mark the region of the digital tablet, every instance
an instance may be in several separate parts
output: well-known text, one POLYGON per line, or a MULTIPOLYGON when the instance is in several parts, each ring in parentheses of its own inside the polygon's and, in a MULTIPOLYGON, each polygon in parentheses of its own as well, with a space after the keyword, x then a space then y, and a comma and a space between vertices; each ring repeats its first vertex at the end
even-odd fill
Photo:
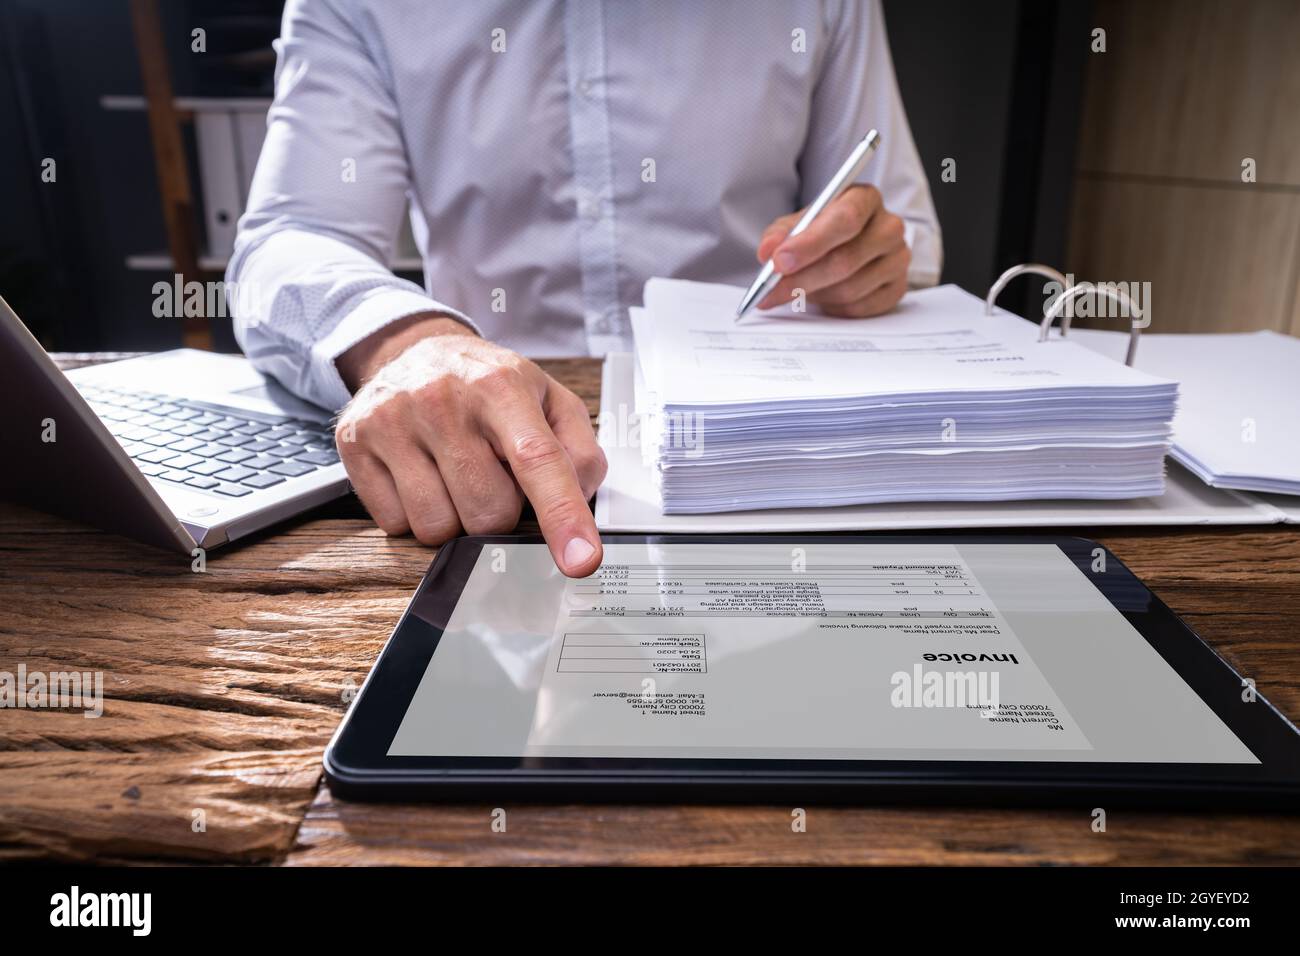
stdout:
POLYGON ((1300 789, 1300 733, 1105 548, 1078 537, 936 536, 605 536, 604 564, 587 579, 565 579, 539 537, 473 537, 454 540, 442 548, 324 755, 331 791, 350 799, 512 799, 836 802, 1127 803, 1295 808, 1300 789))

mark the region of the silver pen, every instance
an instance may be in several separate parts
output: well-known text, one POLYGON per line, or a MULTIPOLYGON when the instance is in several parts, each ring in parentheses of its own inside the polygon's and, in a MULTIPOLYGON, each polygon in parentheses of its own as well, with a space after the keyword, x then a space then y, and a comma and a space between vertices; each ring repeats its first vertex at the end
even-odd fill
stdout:
MULTIPOLYGON (((829 204, 854 181, 880 142, 880 134, 873 128, 856 146, 850 155, 788 234, 787 238, 801 234, 829 204)), ((773 260, 769 259, 762 268, 738 306, 735 317, 737 322, 742 318, 778 284, 783 275, 777 271, 773 260)))

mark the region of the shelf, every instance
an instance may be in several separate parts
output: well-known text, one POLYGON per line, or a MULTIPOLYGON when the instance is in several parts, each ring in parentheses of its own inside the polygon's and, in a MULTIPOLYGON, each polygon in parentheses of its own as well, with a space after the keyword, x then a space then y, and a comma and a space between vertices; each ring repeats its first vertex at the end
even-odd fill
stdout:
MULTIPOLYGON (((176 97, 173 102, 176 110, 186 112, 266 112, 272 104, 272 99, 268 97, 213 98, 209 97, 176 97)), ((141 95, 105 95, 100 98, 100 104, 103 109, 113 111, 144 111, 146 107, 145 97, 141 95)))
MULTIPOLYGON (((174 268, 170 255, 165 252, 128 255, 125 261, 126 268, 133 271, 150 271, 173 272, 174 268)), ((199 256, 199 266, 203 271, 224 273, 230 257, 204 254, 199 256)), ((418 273, 423 271, 422 261, 417 257, 399 257, 388 266, 395 272, 413 272, 418 273)))

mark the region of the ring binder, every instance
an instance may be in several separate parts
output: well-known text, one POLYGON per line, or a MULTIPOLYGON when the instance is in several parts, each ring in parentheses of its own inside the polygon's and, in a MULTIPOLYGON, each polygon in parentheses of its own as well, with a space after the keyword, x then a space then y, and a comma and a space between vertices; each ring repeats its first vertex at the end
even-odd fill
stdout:
POLYGON ((991 315, 998 296, 1012 279, 1025 274, 1035 274, 1051 279, 1059 284, 1062 290, 1052 301, 1046 310, 1041 325, 1040 341, 1046 341, 1057 318, 1061 318, 1061 337, 1068 335, 1072 314, 1064 314, 1065 305, 1079 295, 1089 293, 1104 295, 1118 305, 1124 314, 1132 316, 1130 336, 1124 363, 1130 367, 1134 364, 1143 318, 1123 289, 1112 285, 1098 286, 1090 282, 1079 282, 1071 285, 1065 275, 1050 266, 1038 263, 1029 263, 1013 266, 1003 272, 989 289, 985 299, 985 315, 991 315))

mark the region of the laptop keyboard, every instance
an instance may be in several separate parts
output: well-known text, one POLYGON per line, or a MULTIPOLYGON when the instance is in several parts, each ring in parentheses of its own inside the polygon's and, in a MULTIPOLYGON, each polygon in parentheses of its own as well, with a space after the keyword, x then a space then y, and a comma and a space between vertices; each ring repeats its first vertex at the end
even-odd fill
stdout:
POLYGON ((339 461, 331 426, 298 419, 152 393, 85 385, 77 389, 146 476, 222 497, 237 498, 299 478, 339 461))

